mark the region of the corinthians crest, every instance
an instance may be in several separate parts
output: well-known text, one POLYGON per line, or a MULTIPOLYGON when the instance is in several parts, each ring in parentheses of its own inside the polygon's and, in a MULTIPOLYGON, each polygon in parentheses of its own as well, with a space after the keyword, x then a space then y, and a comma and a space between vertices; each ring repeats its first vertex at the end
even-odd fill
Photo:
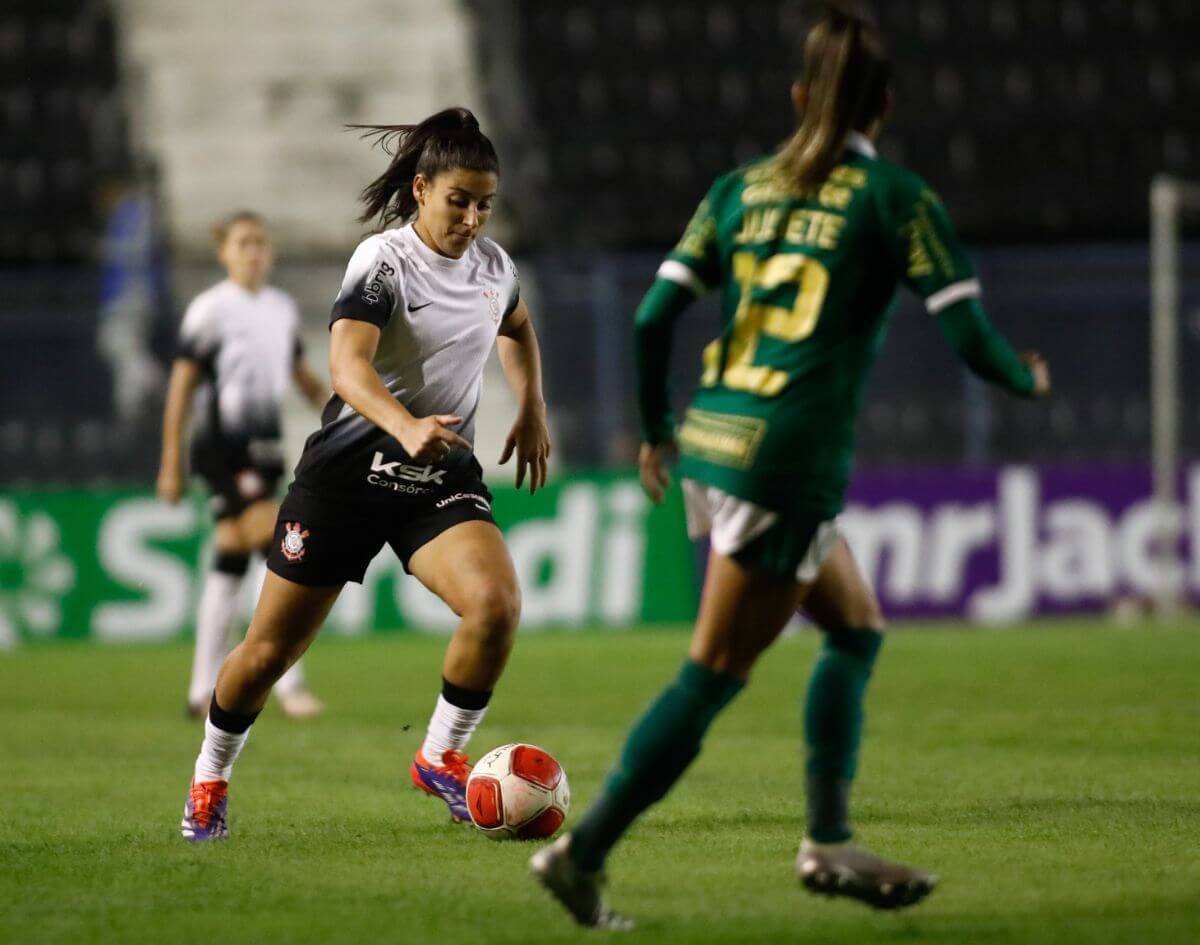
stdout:
POLYGON ((491 316, 493 323, 499 324, 501 316, 501 311, 499 297, 499 292, 493 288, 485 288, 482 293, 488 302, 491 316))
POLYGON ((305 539, 309 537, 309 531, 304 529, 298 521, 294 523, 285 523, 285 534, 281 543, 281 550, 287 560, 293 562, 301 560, 306 555, 305 539))

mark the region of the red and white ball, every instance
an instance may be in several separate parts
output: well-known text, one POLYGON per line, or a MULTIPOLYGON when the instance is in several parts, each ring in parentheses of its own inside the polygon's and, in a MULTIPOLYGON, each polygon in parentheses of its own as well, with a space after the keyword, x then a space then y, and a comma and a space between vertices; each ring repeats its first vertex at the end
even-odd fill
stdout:
POLYGON ((569 808, 570 796, 567 778, 561 766, 548 752, 529 744, 516 743, 501 746, 487 753, 474 765, 467 783, 467 805, 475 827, 494 838, 540 839, 552 836, 561 826, 569 808))

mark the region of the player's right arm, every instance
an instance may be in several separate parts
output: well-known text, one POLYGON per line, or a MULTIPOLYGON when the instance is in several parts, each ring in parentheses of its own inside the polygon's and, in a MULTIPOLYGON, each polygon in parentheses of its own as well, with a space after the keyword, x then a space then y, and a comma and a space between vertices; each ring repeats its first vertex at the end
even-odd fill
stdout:
POLYGON ((209 303, 206 293, 193 300, 186 310, 181 326, 176 358, 171 371, 163 417, 162 448, 156 492, 164 501, 175 503, 180 499, 186 486, 184 455, 185 436, 194 394, 203 379, 204 365, 213 363, 219 347, 217 324, 218 314, 209 303))
POLYGON ((333 391, 348 405, 396 439, 407 454, 415 460, 428 463, 443 459, 454 444, 471 450, 471 444, 449 428, 462 423, 462 418, 446 414, 416 418, 393 396, 381 379, 373 363, 381 335, 400 296, 397 267, 384 255, 378 238, 370 238, 360 245, 351 259, 331 316, 330 372, 333 391))
POLYGON ((1043 358, 1035 353, 1017 354, 993 325, 982 304, 980 284, 944 207, 935 194, 921 182, 915 181, 911 190, 903 195, 899 212, 899 251, 905 264, 905 281, 924 301, 928 311, 959 358, 976 375, 1017 395, 1031 397, 1045 397, 1050 391, 1049 369, 1043 358))
POLYGON ((183 456, 185 430, 190 416, 193 395, 201 380, 201 367, 197 361, 181 356, 176 359, 171 372, 164 411, 162 433, 162 449, 156 489, 158 496, 165 501, 173 504, 181 498, 186 484, 183 456))
POLYGON ((716 222, 712 210, 711 190, 695 212, 678 244, 659 267, 655 281, 639 305, 635 319, 634 338, 637 397, 643 440, 639 455, 641 481, 646 494, 659 503, 671 481, 667 469, 675 451, 674 420, 670 406, 668 375, 675 323, 690 304, 719 281, 719 262, 716 239, 716 222))

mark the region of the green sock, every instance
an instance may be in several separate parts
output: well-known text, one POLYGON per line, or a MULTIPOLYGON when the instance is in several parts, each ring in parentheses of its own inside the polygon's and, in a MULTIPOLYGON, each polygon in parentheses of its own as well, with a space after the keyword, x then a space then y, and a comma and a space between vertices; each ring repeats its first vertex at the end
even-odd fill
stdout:
POLYGON ((825 643, 813 670, 805 705, 804 725, 807 748, 806 781, 808 805, 808 835, 817 842, 833 843, 847 840, 853 835, 849 823, 849 789, 855 773, 863 722, 863 700, 876 656, 884 636, 876 630, 840 629, 825 631, 825 643))
POLYGON ((691 660, 685 663, 676 679, 662 692, 628 734, 627 741, 598 798, 571 831, 571 858, 585 870, 599 870, 612 847, 641 813, 665 795, 699 753, 703 736, 718 714, 744 688, 744 681, 715 671, 691 660))

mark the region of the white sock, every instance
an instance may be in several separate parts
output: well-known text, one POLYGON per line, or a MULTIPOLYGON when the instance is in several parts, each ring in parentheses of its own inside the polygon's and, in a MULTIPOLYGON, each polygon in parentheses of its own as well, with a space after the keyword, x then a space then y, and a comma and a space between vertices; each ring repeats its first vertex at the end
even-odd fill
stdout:
POLYGON ((436 765, 441 763, 444 752, 448 750, 461 750, 467 743, 486 712, 486 708, 475 710, 465 709, 452 705, 443 696, 439 695, 434 712, 430 720, 425 739, 420 752, 429 763, 436 765))
POLYGON ((205 736, 194 768, 194 777, 197 782, 230 779, 233 765, 247 740, 250 729, 242 733, 231 733, 216 727, 211 720, 206 718, 205 727, 205 736))
POLYGON ((274 691, 277 696, 284 697, 307 688, 305 676, 301 660, 297 660, 274 685, 274 691))
POLYGON ((209 569, 206 575, 198 609, 194 655, 188 698, 189 704, 206 706, 214 690, 219 670, 229 650, 229 633, 238 605, 239 592, 243 577, 209 569))

